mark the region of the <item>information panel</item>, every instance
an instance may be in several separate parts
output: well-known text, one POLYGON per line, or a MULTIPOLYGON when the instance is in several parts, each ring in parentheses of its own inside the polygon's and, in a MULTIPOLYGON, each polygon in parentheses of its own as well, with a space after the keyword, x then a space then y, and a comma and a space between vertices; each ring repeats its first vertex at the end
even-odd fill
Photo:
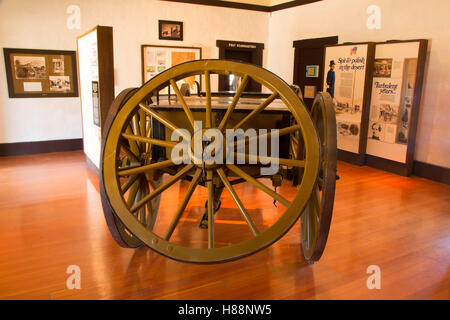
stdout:
POLYGON ((415 87, 418 62, 419 47, 420 41, 415 42, 385 43, 376 45, 375 54, 369 125, 368 132, 368 139, 366 153, 372 155, 406 164, 407 149, 415 87))
POLYGON ((361 147, 360 139, 363 130, 362 128, 364 109, 366 80, 368 62, 369 44, 366 43, 362 44, 354 44, 331 46, 326 47, 325 56, 325 65, 328 69, 324 74, 324 91, 329 92, 332 97, 335 104, 337 127, 337 134, 338 149, 354 153, 359 153, 364 152, 361 147))

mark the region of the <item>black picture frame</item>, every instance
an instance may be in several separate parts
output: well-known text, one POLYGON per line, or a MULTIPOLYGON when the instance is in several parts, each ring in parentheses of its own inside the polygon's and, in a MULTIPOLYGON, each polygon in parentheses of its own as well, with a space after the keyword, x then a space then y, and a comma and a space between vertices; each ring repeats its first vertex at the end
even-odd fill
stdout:
POLYGON ((9 98, 37 98, 60 97, 78 97, 78 86, 76 51, 52 50, 14 48, 3 48, 4 56, 9 98), (15 57, 20 57, 24 60, 21 71, 22 75, 18 73, 15 57), (33 66, 32 57, 36 58, 44 64, 40 66, 33 66), (29 58, 29 62, 24 61, 29 58))
POLYGON ((183 22, 179 21, 159 20, 158 19, 159 40, 168 40, 183 41, 183 22))

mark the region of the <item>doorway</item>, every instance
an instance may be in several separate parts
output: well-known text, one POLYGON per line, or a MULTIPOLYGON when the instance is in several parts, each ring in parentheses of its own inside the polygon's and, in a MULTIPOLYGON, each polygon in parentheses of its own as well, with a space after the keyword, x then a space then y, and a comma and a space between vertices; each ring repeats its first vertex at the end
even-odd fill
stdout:
MULTIPOLYGON (((264 43, 259 43, 243 42, 223 40, 217 40, 216 44, 219 49, 219 59, 227 59, 250 63, 262 67, 263 51, 264 47, 264 43)), ((239 79, 232 76, 225 76, 221 75, 219 78, 219 91, 224 92, 235 92, 239 84, 239 79)), ((252 92, 261 93, 261 85, 254 80, 250 80, 243 91, 248 92, 252 92)))
POLYGON ((295 48, 294 65, 294 76, 293 83, 300 87, 303 95, 306 106, 311 109, 314 98, 317 92, 323 91, 323 80, 324 72, 328 70, 328 66, 324 65, 324 61, 325 45, 333 45, 338 43, 338 36, 327 37, 293 41, 293 47, 295 48))

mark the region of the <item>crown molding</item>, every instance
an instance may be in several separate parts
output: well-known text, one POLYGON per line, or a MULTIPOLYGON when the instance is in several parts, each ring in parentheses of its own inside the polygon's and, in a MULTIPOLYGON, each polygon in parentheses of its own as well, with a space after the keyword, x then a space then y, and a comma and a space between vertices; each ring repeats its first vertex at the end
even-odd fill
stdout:
POLYGON ((237 2, 233 2, 214 0, 160 0, 163 1, 185 3, 203 5, 231 8, 239 9, 256 11, 265 12, 272 12, 294 7, 309 4, 323 0, 296 0, 272 6, 267 6, 250 4, 237 2))

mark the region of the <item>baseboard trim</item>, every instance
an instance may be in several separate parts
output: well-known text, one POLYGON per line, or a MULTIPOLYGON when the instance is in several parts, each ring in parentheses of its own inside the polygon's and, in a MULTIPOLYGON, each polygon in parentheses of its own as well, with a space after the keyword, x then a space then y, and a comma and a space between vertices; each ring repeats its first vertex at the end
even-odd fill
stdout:
POLYGON ((368 166, 386 171, 397 174, 403 176, 409 176, 412 172, 408 172, 408 168, 406 164, 404 163, 394 161, 366 154, 365 164, 368 166))
POLYGON ((338 160, 344 161, 355 165, 361 166, 365 164, 364 154, 358 154, 339 149, 338 150, 338 160))
POLYGON ((22 142, 16 143, 8 143, 0 144, 0 156, 12 156, 44 153, 59 152, 79 150, 83 150, 83 141, 81 138, 79 139, 52 140, 48 141, 22 142))
POLYGON ((94 173, 97 177, 97 178, 101 177, 99 175, 99 169, 86 155, 86 162, 87 166, 93 174, 94 173))
POLYGON ((413 170, 412 174, 416 176, 424 178, 449 185, 450 185, 450 168, 442 167, 418 161, 414 161, 413 170))
MULTIPOLYGON (((0 156, 12 156, 45 153, 83 150, 83 139, 66 139, 64 140, 57 140, 30 142, 10 143, 0 144, 0 156)), ((450 185, 450 168, 441 167, 431 164, 421 162, 415 160, 414 163, 412 173, 415 176, 450 185)), ((341 150, 338 151, 338 159, 347 162, 357 165, 364 165, 364 161, 361 161, 359 155, 341 150)), ((403 168, 399 169, 398 167, 390 168, 395 170, 388 170, 389 166, 383 165, 382 167, 378 166, 370 160, 370 157, 366 157, 366 164, 387 171, 402 175, 407 175, 403 168)), ((90 170, 98 177, 99 175, 99 170, 86 156, 86 163, 90 170)))
POLYGON ((403 176, 407 176, 411 175, 450 185, 450 168, 441 167, 435 165, 414 160, 413 165, 412 172, 408 172, 406 164, 401 163, 369 155, 365 155, 365 159, 361 159, 358 154, 356 154, 342 150, 338 150, 338 159, 342 161, 361 166, 364 165, 368 166, 403 176))

